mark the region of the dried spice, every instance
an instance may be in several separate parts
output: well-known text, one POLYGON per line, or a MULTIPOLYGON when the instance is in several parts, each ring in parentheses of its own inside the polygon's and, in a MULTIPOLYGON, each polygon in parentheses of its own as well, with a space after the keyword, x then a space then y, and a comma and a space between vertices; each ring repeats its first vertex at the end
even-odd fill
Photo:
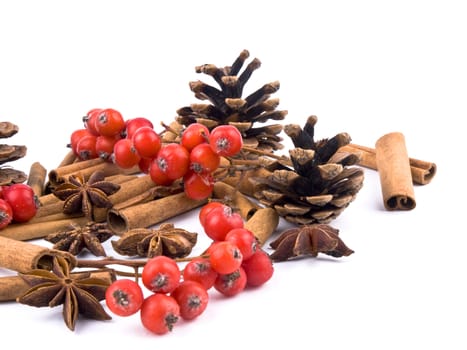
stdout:
MULTIPOLYGON (((23 158, 27 152, 27 147, 23 145, 16 145, 0 144, 0 185, 7 185, 15 183, 22 183, 27 180, 27 174, 22 171, 15 169, 9 165, 4 165, 4 164, 23 158)), ((11 122, 3 121, 5 122, 0 122, 0 139, 9 138, 14 135, 19 131, 19 127, 11 122)))
POLYGON ((280 101, 269 97, 279 89, 280 85, 278 81, 267 83, 246 97, 242 97, 244 87, 254 71, 260 67, 261 63, 259 59, 255 58, 240 72, 249 55, 248 50, 243 50, 231 65, 220 68, 212 64, 204 64, 195 68, 197 73, 203 73, 212 77, 220 87, 220 89, 199 81, 190 82, 190 88, 199 100, 209 100, 209 104, 194 104, 181 108, 177 111, 178 115, 176 119, 179 123, 186 126, 197 121, 207 126, 210 130, 219 124, 231 124, 238 128, 243 137, 244 144, 250 147, 254 147, 266 151, 272 151, 283 148, 282 139, 279 135, 282 130, 282 124, 270 124, 257 127, 257 123, 265 123, 272 120, 283 120, 288 112, 276 109, 280 101))
POLYGON ((69 229, 50 234, 45 237, 45 240, 54 244, 53 248, 62 251, 67 251, 73 255, 77 255, 81 253, 83 249, 86 249, 96 256, 107 256, 102 244, 104 242, 115 234, 109 229, 107 223, 98 223, 91 221, 83 225, 70 225, 69 229))
POLYGON ((299 224, 328 223, 342 213, 345 208, 353 201, 363 184, 364 175, 362 168, 351 166, 358 163, 358 157, 354 154, 346 152, 340 152, 339 149, 350 142, 350 136, 346 133, 341 133, 331 138, 314 141, 314 127, 317 121, 316 117, 312 115, 307 121, 303 129, 299 126, 294 124, 286 125, 284 131, 293 141, 295 148, 290 150, 290 162, 279 161, 270 166, 271 174, 251 178, 254 184, 254 196, 263 204, 276 210, 280 216, 290 222, 299 224))
POLYGON ((275 250, 270 256, 273 261, 283 261, 295 258, 308 256, 315 257, 321 253, 335 257, 350 256, 354 251, 348 248, 338 235, 339 231, 331 226, 326 224, 313 224, 311 225, 306 225, 286 230, 280 234, 280 236, 270 243, 270 247, 275 250))
POLYGON ((150 258, 159 255, 164 255, 173 258, 181 258, 189 255, 197 241, 197 234, 183 229, 174 227, 173 223, 164 223, 157 229, 136 228, 128 231, 121 236, 119 240, 111 242, 113 247, 116 252, 122 255, 146 257, 150 258))
POLYGON ((103 171, 97 171, 91 174, 87 182, 85 181, 84 176, 80 173, 70 175, 68 179, 70 181, 61 184, 53 191, 54 195, 64 202, 63 211, 66 214, 71 214, 81 212, 89 219, 92 220, 93 212, 92 207, 109 208, 113 206, 108 196, 116 192, 120 189, 120 185, 106 180, 103 171))
POLYGON ((101 320, 107 320, 111 319, 99 302, 105 298, 105 292, 109 284, 108 280, 92 277, 90 272, 75 275, 70 273, 70 267, 67 261, 61 257, 56 257, 53 262, 53 266, 51 271, 39 269, 32 270, 25 274, 19 274, 31 288, 16 300, 23 304, 38 307, 52 307, 63 305, 63 318, 68 328, 73 331, 79 314, 92 319, 101 320))

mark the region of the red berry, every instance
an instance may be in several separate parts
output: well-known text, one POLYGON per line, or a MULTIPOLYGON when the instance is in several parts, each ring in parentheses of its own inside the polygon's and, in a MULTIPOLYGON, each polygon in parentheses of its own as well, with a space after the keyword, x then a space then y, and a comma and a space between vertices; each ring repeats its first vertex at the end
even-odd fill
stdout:
POLYGON ((202 284, 198 282, 190 280, 185 280, 170 294, 176 300, 179 305, 180 309, 180 315, 183 319, 187 320, 191 320, 197 317, 204 312, 207 306, 209 299, 208 293, 202 284))
POLYGON ((137 129, 134 133, 131 139, 136 150, 141 157, 145 157, 152 158, 156 156, 161 147, 161 139, 159 135, 154 131, 154 129, 148 126, 144 126, 137 129))
POLYGON ((239 269, 229 274, 219 274, 215 282, 214 288, 222 294, 226 296, 234 296, 236 295, 245 289, 247 281, 247 277, 244 270, 241 266, 239 269))
POLYGON ((170 293, 180 284, 181 272, 176 262, 172 259, 166 256, 161 255, 149 259, 143 269, 142 274, 142 281, 145 287, 151 291, 156 293, 170 293))
POLYGON ((174 325, 178 322, 180 315, 180 308, 176 300, 172 297, 168 295, 160 293, 154 293, 146 298, 141 306, 140 315, 141 321, 144 327, 154 333, 160 335, 165 334, 173 330, 174 325))
POLYGON ((95 149, 97 154, 99 158, 106 160, 110 160, 111 155, 113 154, 114 146, 119 139, 121 138, 120 135, 111 136, 107 136, 99 135, 101 136, 97 136, 96 140, 95 149))
POLYGON ((238 247, 231 243, 226 241, 220 241, 212 243, 208 250, 209 258, 211 265, 214 270, 220 274, 228 274, 233 272, 238 269, 241 265, 243 257, 238 247))
POLYGON ((184 184, 184 190, 187 197, 196 200, 202 200, 208 198, 212 194, 214 187, 214 179, 211 174, 207 173, 197 173, 191 170, 190 170, 183 176, 184 184))
POLYGON ((176 143, 169 143, 161 148, 155 160, 156 164, 160 169, 166 175, 168 179, 175 180, 183 177, 187 172, 189 168, 189 153, 186 148, 176 143))
POLYGON ((10 204, 5 200, 1 198, 0 199, 0 229, 2 229, 9 225, 12 222, 13 218, 13 211, 10 204))
POLYGON ((78 129, 72 132, 70 138, 70 142, 69 147, 71 148, 75 155, 79 156, 78 152, 77 151, 77 145, 80 140, 85 136, 96 136, 91 134, 88 129, 83 128, 85 129, 78 129))
POLYGON ((200 144, 208 142, 208 138, 210 133, 208 128, 204 125, 200 123, 192 123, 186 127, 183 131, 181 138, 181 143, 187 150, 191 151, 195 147, 200 144))
POLYGON ((223 206, 214 208, 210 211, 207 214, 204 221, 204 228, 205 232, 212 240, 217 241, 223 241, 227 233, 231 230, 235 228, 242 228, 244 224, 242 217, 238 213, 234 212, 231 207, 224 205, 223 206))
POLYGON ((215 171, 219 167, 220 161, 220 156, 212 150, 209 144, 205 143, 198 145, 191 150, 190 155, 190 169, 197 173, 209 173, 215 171))
POLYGON ((259 249, 247 260, 243 261, 242 266, 244 269, 247 276, 247 286, 259 286, 263 284, 269 280, 273 276, 274 269, 272 261, 267 253, 263 249, 259 249))
POLYGON ((203 285, 203 287, 207 290, 213 286, 218 274, 211 266, 209 259, 201 257, 192 259, 186 264, 183 270, 183 279, 195 281, 203 285))
POLYGON ((105 298, 106 304, 113 313, 120 316, 129 316, 134 314, 139 311, 143 302, 144 298, 142 290, 139 284, 132 280, 128 279, 121 279, 113 282, 106 290, 105 298))
POLYGON ((30 220, 36 215, 39 204, 38 199, 31 187, 26 184, 18 183, 10 185, 6 186, 3 186, 2 191, 4 200, 8 202, 11 207, 13 214, 13 221, 22 223, 30 220))
POLYGON ((124 130, 125 126, 125 122, 120 112, 114 109, 109 108, 107 109, 103 109, 99 114, 96 119, 95 124, 96 129, 100 135, 109 136, 114 136, 120 133, 124 130))
POLYGON ((138 165, 141 158, 134 147, 132 141, 126 138, 124 138, 117 141, 114 146, 113 153, 112 158, 113 156, 113 162, 123 169, 128 169, 138 165))
POLYGON ((243 140, 241 135, 238 129, 231 125, 219 125, 212 130, 209 137, 209 142, 214 152, 221 156, 233 156, 237 154, 241 149, 243 145, 243 140))
POLYGON ((225 240, 237 246, 240 250, 242 254, 244 260, 248 259, 256 252, 258 245, 257 240, 253 233, 249 230, 245 228, 237 228, 228 232, 226 236, 225 235, 225 240))
POLYGON ((85 135, 80 138, 76 145, 76 153, 80 160, 87 160, 97 158, 98 156, 96 149, 96 144, 97 138, 95 135, 90 134, 86 135, 85 135))
POLYGON ((100 134, 96 128, 96 120, 101 112, 103 110, 99 108, 94 108, 96 109, 92 109, 82 118, 84 126, 90 133, 96 136, 99 136, 100 134))
POLYGON ((141 127, 148 127, 153 128, 153 124, 149 119, 142 117, 138 117, 127 120, 125 124, 124 135, 127 138, 131 139, 136 131, 141 127))
POLYGON ((199 221, 204 228, 206 216, 212 209, 216 207, 220 207, 224 205, 223 203, 215 201, 210 201, 210 202, 204 205, 201 209, 199 213, 199 221))

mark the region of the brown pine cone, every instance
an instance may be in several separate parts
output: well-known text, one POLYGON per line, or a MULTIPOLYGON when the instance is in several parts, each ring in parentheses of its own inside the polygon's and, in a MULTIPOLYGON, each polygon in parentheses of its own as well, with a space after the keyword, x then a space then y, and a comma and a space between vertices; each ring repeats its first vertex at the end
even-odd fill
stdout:
MULTIPOLYGON (((14 145, 0 144, 0 185, 8 185, 14 183, 21 183, 27 180, 27 175, 23 172, 15 169, 9 166, 4 166, 4 164, 14 161, 23 157, 26 155, 27 150, 26 146, 20 145, 14 145)), ((18 126, 10 122, 0 122, 0 138, 8 138, 16 134, 19 130, 18 126)))
POLYGON ((282 124, 272 124, 266 125, 265 123, 272 120, 283 120, 288 112, 276 110, 280 99, 273 99, 269 97, 279 89, 280 85, 277 81, 266 84, 246 97, 242 97, 244 87, 254 71, 260 67, 261 63, 257 58, 253 59, 240 74, 240 71, 249 54, 248 50, 243 50, 231 66, 219 68, 212 64, 206 64, 196 67, 196 72, 210 75, 220 87, 219 89, 199 81, 190 82, 190 89, 195 93, 195 97, 201 100, 207 100, 211 103, 203 104, 194 104, 177 110, 178 115, 176 121, 185 126, 195 122, 204 123, 211 131, 216 125, 231 124, 238 128, 242 135, 245 145, 269 152, 282 148, 282 139, 279 135, 282 130, 282 124), (258 127, 258 123, 264 124, 258 127))
POLYGON ((252 178, 254 187, 254 196, 263 204, 276 210, 280 216, 290 222, 299 224, 328 223, 342 213, 345 208, 352 202, 363 184, 364 174, 362 169, 353 165, 357 164, 359 159, 356 155, 338 150, 350 142, 350 136, 346 133, 341 133, 331 138, 318 141, 314 141, 314 128, 317 118, 312 115, 307 121, 303 129, 297 125, 286 125, 283 130, 292 140, 296 148, 290 150, 290 165, 283 162, 277 162, 274 169, 266 176, 252 178))

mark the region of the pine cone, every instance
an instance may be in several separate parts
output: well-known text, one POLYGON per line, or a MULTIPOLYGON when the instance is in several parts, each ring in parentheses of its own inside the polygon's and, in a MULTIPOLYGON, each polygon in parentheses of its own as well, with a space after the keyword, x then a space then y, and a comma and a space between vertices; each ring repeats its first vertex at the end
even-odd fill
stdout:
POLYGON ((329 139, 325 139, 315 142, 314 137, 314 128, 317 118, 312 115, 307 121, 303 129, 299 125, 291 124, 284 126, 284 131, 292 140, 296 148, 290 150, 290 163, 276 162, 275 167, 268 176, 252 178, 254 185, 254 196, 263 204, 276 210, 281 217, 290 222, 299 224, 328 223, 339 215, 354 199, 363 184, 364 174, 361 168, 351 166, 358 163, 358 157, 354 154, 339 151, 340 147, 350 143, 350 136, 346 133, 341 133, 329 139))
POLYGON ((241 74, 239 73, 245 61, 249 56, 249 52, 244 49, 230 67, 219 68, 212 64, 206 64, 196 67, 196 72, 211 75, 220 87, 219 89, 199 81, 190 82, 190 89, 195 93, 195 97, 201 100, 209 100, 210 104, 194 104, 177 110, 178 115, 176 121, 185 126, 195 122, 204 123, 211 131, 216 125, 229 124, 236 126, 242 134, 245 145, 269 152, 282 148, 282 139, 279 135, 282 130, 282 124, 272 124, 256 127, 256 123, 265 123, 271 120, 283 120, 288 112, 276 110, 280 100, 269 97, 279 89, 280 85, 277 81, 266 84, 246 97, 242 97, 244 86, 254 71, 260 67, 261 63, 256 57, 249 63, 241 74))
MULTIPOLYGON (((14 183, 22 183, 27 179, 27 175, 23 172, 12 168, 8 166, 3 166, 3 164, 19 159, 25 156, 27 150, 26 146, 18 145, 14 145, 0 144, 0 186, 7 185, 14 183)), ((8 138, 14 135, 18 132, 19 128, 15 124, 8 122, 0 122, 0 138, 8 138)))

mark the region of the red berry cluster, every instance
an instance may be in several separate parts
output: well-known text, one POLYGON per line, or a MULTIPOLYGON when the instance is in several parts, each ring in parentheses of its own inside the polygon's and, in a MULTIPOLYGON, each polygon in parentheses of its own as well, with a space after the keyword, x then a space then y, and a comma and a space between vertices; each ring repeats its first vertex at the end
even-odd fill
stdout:
POLYGON ((243 227, 243 222, 237 214, 233 213, 230 207, 220 203, 210 202, 201 209, 199 217, 204 228, 209 230, 211 222, 225 222, 225 226, 213 235, 213 242, 207 250, 206 255, 192 258, 181 271, 176 260, 163 256, 159 256, 149 259, 142 269, 142 284, 152 293, 148 296, 144 297, 142 288, 137 282, 126 279, 117 280, 106 290, 106 304, 113 313, 122 316, 128 316, 140 312, 140 319, 145 328, 156 334, 164 334, 172 330, 174 326, 180 319, 187 320, 193 320, 204 312, 209 302, 209 290, 213 288, 222 294, 230 297, 236 295, 248 286, 260 286, 269 280, 273 273, 272 263, 267 253, 259 247, 253 233, 243 227))
POLYGON ((148 174, 156 184, 167 186, 178 180, 183 180, 184 189, 188 197, 199 200, 209 197, 213 191, 214 181, 213 172, 218 168, 222 157, 228 157, 236 155, 242 147, 243 141, 241 134, 236 127, 229 125, 220 125, 211 131, 205 126, 199 123, 193 123, 184 129, 179 142, 163 143, 159 134, 154 130, 152 122, 145 118, 139 117, 125 121, 121 114, 113 109, 91 109, 83 119, 85 128, 76 130, 71 135, 70 146, 75 154, 82 160, 100 157, 116 164, 123 169, 129 169, 137 165, 142 172, 148 174))
POLYGON ((37 197, 31 187, 26 184, 18 183, 15 184, 0 186, 0 229, 2 229, 13 222, 20 223, 26 222, 33 218, 36 215, 39 204, 37 197))

